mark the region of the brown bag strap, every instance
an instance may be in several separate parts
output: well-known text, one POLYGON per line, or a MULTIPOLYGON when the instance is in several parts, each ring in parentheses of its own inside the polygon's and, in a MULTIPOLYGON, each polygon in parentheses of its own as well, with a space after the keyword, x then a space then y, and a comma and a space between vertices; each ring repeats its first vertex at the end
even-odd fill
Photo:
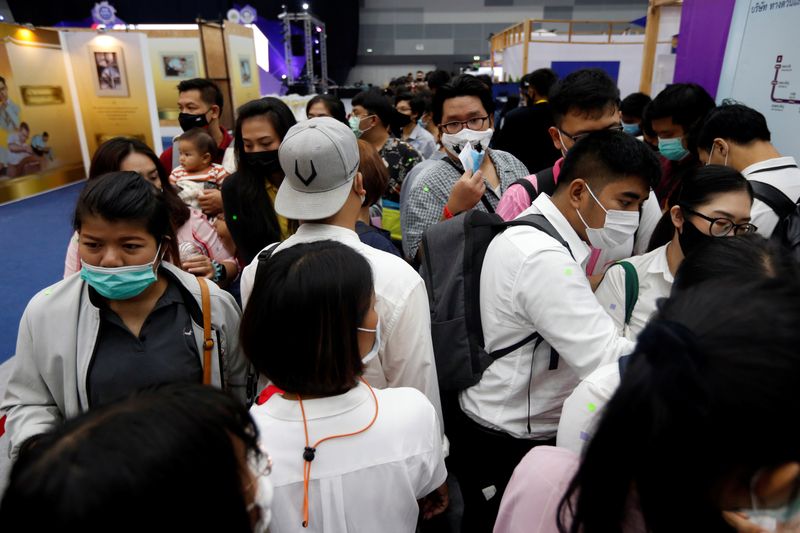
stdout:
POLYGON ((204 337, 203 350, 203 384, 207 385, 211 385, 211 359, 214 342, 212 335, 211 324, 211 310, 209 289, 205 278, 199 277, 197 279, 200 286, 202 307, 204 337))

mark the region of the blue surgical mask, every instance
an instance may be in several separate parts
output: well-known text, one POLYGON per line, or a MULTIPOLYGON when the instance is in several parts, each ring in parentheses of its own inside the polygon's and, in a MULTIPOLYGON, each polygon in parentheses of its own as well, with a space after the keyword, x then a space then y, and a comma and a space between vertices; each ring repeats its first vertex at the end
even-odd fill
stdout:
POLYGON ((680 137, 665 139, 659 137, 658 142, 659 152, 666 158, 672 161, 678 161, 684 158, 690 152, 683 147, 680 137))
POLYGON ((639 124, 633 123, 628 123, 622 122, 622 125, 624 133, 634 136, 638 136, 641 132, 639 124))
POLYGON ((126 300, 137 296, 157 280, 154 264, 159 260, 160 250, 160 244, 154 259, 147 264, 109 268, 90 265, 81 260, 82 267, 79 276, 101 295, 106 298, 113 300, 126 300))
POLYGON ((380 320, 378 320, 375 329, 361 328, 362 327, 357 328, 358 331, 369 332, 375 333, 375 339, 373 345, 371 349, 367 354, 362 357, 362 363, 366 364, 377 356, 379 351, 381 342, 380 333, 380 320))

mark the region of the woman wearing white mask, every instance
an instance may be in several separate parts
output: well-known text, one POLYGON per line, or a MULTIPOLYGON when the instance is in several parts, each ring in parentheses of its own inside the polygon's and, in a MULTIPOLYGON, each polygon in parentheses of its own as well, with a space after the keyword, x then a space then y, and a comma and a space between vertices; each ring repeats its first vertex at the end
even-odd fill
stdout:
POLYGON ((87 532, 113 531, 123 533, 147 531, 224 531, 228 533, 265 533, 270 521, 273 490, 270 481, 271 459, 258 447, 258 432, 245 406, 224 392, 196 384, 176 383, 137 393, 128 398, 84 413, 41 437, 35 446, 21 455, 14 465, 7 490, 0 505, 0 519, 6 532, 63 530, 87 532))
POLYGON ((447 498, 440 432, 435 410, 423 394, 413 388, 373 389, 361 376, 365 362, 376 356, 380 342, 380 325, 374 304, 371 267, 359 253, 344 245, 327 240, 289 247, 271 256, 256 277, 252 294, 244 313, 241 333, 242 347, 258 371, 283 391, 250 410, 262 436, 262 443, 275 460, 271 477, 275 488, 275 503, 270 530, 274 533, 302 530, 320 532, 364 531, 414 532, 420 513, 426 518, 445 510, 447 498))
POLYGON ((650 252, 622 261, 608 269, 596 292, 596 296, 622 333, 634 341, 656 309, 656 300, 669 296, 673 278, 685 255, 694 250, 698 244, 714 237, 723 237, 753 233, 757 228, 749 222, 753 195, 749 182, 738 172, 727 167, 711 165, 694 170, 685 177, 678 195, 678 204, 664 214, 654 233, 650 252))
POLYGON ((28 305, 20 323, 15 362, 1 407, 8 414, 7 425, 14 456, 25 442, 87 409, 111 402, 147 385, 174 382, 204 382, 228 389, 245 401, 247 364, 238 349, 239 310, 232 296, 209 283, 170 264, 177 256, 174 233, 165 196, 135 172, 113 172, 89 181, 79 197, 74 218, 74 229, 78 232, 81 271, 38 293, 28 305), (211 323, 205 329, 204 319, 211 323))

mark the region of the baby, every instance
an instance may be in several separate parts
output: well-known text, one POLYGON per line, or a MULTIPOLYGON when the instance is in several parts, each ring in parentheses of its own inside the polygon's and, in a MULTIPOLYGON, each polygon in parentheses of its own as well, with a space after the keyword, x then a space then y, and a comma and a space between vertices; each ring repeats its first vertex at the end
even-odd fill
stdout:
POLYGON ((179 197, 192 208, 201 209, 198 199, 204 189, 219 189, 224 179, 228 175, 223 166, 212 162, 217 149, 216 145, 212 137, 205 131, 199 128, 194 128, 180 135, 177 140, 178 144, 180 165, 173 170, 169 178, 171 183, 177 188, 179 197))

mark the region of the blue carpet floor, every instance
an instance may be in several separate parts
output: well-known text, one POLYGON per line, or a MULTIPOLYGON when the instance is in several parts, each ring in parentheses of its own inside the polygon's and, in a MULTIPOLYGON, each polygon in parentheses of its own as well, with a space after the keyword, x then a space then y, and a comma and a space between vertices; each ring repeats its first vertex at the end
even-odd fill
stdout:
POLYGON ((27 199, 0 206, 0 248, 3 252, 2 271, 0 275, 0 343, 0 364, 14 354, 19 321, 29 299, 38 291, 62 278, 66 248, 71 234, 71 219, 77 197, 84 183, 80 182, 27 199))

